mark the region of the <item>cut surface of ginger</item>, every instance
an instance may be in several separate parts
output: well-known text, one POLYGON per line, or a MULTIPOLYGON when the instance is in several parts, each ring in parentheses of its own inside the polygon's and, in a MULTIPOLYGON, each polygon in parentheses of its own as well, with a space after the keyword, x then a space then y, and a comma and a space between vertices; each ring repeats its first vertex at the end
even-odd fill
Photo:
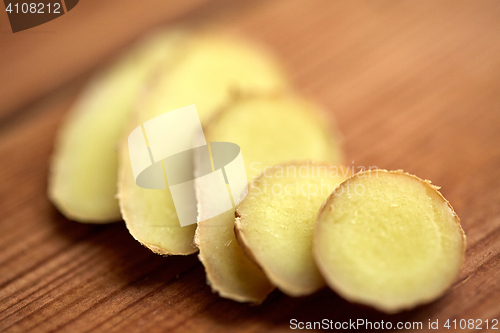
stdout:
MULTIPOLYGON (((337 139, 319 115, 318 107, 301 98, 289 96, 264 96, 242 97, 223 109, 209 121, 204 130, 207 142, 233 142, 240 146, 249 180, 254 179, 265 167, 295 159, 310 159, 323 160, 337 164, 341 158, 340 148, 337 139)), ((200 251, 199 258, 204 265, 209 283, 214 291, 224 297, 239 301, 261 303, 274 287, 260 268, 242 250, 237 242, 234 231, 234 209, 228 212, 198 223, 195 240, 200 251)), ((210 208, 200 204, 204 201, 199 199, 199 212, 210 208)), ((197 188, 197 196, 211 194, 197 188)))
POLYGON ((265 96, 243 97, 215 115, 205 128, 206 142, 224 141, 236 143, 240 146, 244 161, 248 180, 255 179, 265 167, 294 160, 316 160, 336 164, 341 163, 343 157, 336 130, 328 125, 328 120, 323 118, 323 110, 315 104, 299 96, 277 94, 273 96, 265 96))
POLYGON ((275 166, 267 169, 262 175, 251 183, 249 195, 236 207, 236 234, 239 242, 264 271, 271 281, 275 285, 282 291, 292 296, 298 296, 310 294, 323 287, 325 283, 315 264, 312 251, 313 229, 317 213, 323 202, 336 187, 340 183, 348 176, 349 170, 343 167, 308 161, 275 166))
POLYGON ((234 210, 230 210, 203 222, 198 225, 195 238, 196 244, 200 250, 199 258, 205 268, 207 278, 207 282, 211 287, 213 291, 218 293, 222 297, 241 302, 250 302, 255 304, 259 304, 263 302, 267 296, 274 288, 260 268, 256 264, 249 260, 245 253, 241 249, 236 240, 234 234, 234 210))
POLYGON ((331 195, 318 215, 314 240, 314 254, 319 268, 328 284, 337 292, 347 300, 371 306, 388 313, 394 313, 437 299, 453 282, 463 261, 465 250, 465 235, 460 225, 460 220, 444 197, 429 182, 399 171, 374 170, 357 174, 343 183, 337 192, 331 195))
MULTIPOLYGON (((130 130, 155 117, 170 111, 193 104, 195 105, 202 122, 220 107, 230 102, 235 92, 246 93, 273 92, 287 89, 286 80, 271 58, 259 48, 242 39, 212 31, 214 32, 203 32, 190 38, 184 47, 182 59, 174 67, 158 73, 156 83, 145 96, 138 109, 133 122, 130 126, 130 130)), ((197 251, 193 241, 196 224, 181 228, 169 190, 153 190, 140 188, 135 183, 128 154, 127 138, 125 136, 120 149, 120 174, 118 194, 122 215, 129 231, 137 240, 155 252, 163 255, 174 254, 189 254, 197 251)))
POLYGON ((120 203, 123 217, 126 222, 126 226, 133 237, 143 245, 155 253, 162 255, 187 255, 196 252, 196 248, 193 244, 193 236, 196 228, 196 224, 181 227, 176 212, 173 200, 168 185, 166 189, 148 189, 142 188, 136 185, 133 176, 130 161, 128 147, 124 144, 120 150, 120 159, 119 189, 120 203))
POLYGON ((91 81, 82 93, 64 123, 56 144, 50 172, 48 190, 50 199, 65 216, 76 221, 94 223, 106 223, 120 220, 118 201, 115 196, 117 192, 118 162, 117 146, 133 110, 142 93, 145 84, 158 67, 168 66, 175 61, 177 52, 186 32, 178 31, 166 31, 156 33, 137 45, 128 53, 91 81))
POLYGON ((252 94, 279 92, 289 90, 288 80, 278 63, 267 50, 237 35, 228 34, 215 30, 207 30, 194 33, 187 39, 181 61, 177 62, 175 67, 159 73, 155 84, 141 108, 148 110, 137 114, 137 121, 141 123, 150 119, 150 115, 159 115, 169 111, 190 105, 195 104, 202 124, 223 106, 229 103, 234 96, 240 94, 252 94))

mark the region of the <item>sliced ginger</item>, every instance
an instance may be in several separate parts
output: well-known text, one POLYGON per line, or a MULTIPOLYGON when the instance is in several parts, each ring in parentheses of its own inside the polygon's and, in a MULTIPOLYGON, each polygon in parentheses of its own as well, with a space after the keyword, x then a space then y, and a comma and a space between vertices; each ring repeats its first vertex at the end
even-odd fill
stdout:
MULTIPOLYGON (((258 93, 283 90, 287 89, 285 78, 280 70, 266 53, 242 39, 214 32, 207 32, 191 36, 184 47, 182 59, 174 67, 158 73, 157 81, 140 105, 134 121, 130 126, 131 130, 146 121, 164 113, 188 105, 195 104, 202 122, 221 106, 229 103, 235 93, 258 93)), ((126 136, 120 149, 120 172, 118 193, 122 215, 131 234, 140 242, 155 252, 161 254, 188 254, 196 252, 197 248, 192 244, 196 225, 181 227, 173 203, 169 190, 153 190, 140 188, 135 183, 129 158, 127 140, 126 136)))
POLYGON ((118 165, 117 146, 123 135, 133 109, 137 107, 138 101, 150 84, 159 81, 162 85, 156 89, 155 97, 150 100, 148 107, 154 109, 138 116, 138 122, 153 114, 158 114, 194 103, 191 96, 197 92, 199 96, 196 102, 204 107, 199 108, 201 119, 206 118, 214 108, 227 99, 231 89, 265 91, 286 85, 280 70, 263 51, 245 41, 216 32, 192 32, 172 30, 155 34, 138 45, 134 49, 89 83, 66 120, 56 145, 49 180, 49 197, 62 213, 69 218, 80 222, 103 223, 120 220, 120 209, 116 198, 118 165))
MULTIPOLYGON (((325 160, 337 164, 341 158, 340 149, 337 141, 318 114, 318 107, 298 98, 289 96, 255 96, 253 97, 244 97, 232 103, 213 118, 205 128, 205 135, 208 142, 233 142, 240 146, 245 164, 248 179, 254 179, 266 167, 282 162, 297 159, 325 160)), ((214 291, 227 298, 258 303, 262 302, 268 294, 274 288, 260 268, 251 260, 246 255, 238 245, 234 232, 234 209, 225 213, 198 223, 195 240, 200 251, 199 257, 205 267, 209 283, 214 291)), ((199 212, 210 208, 199 206, 199 212)), ((203 191, 198 191, 197 195, 208 195, 203 191)))
POLYGON ((274 285, 287 294, 294 296, 298 296, 310 294, 323 287, 325 283, 315 264, 312 251, 313 229, 317 213, 323 202, 336 187, 340 183, 348 176, 350 170, 343 167, 308 161, 304 162, 281 165, 266 169, 259 178, 252 182, 249 194, 236 208, 236 234, 240 243, 264 271, 274 285))
POLYGON ((175 60, 181 43, 185 38, 185 33, 180 31, 158 33, 147 39, 109 68, 91 81, 78 100, 63 126, 55 148, 49 180, 49 197, 62 213, 69 218, 82 222, 105 223, 120 220, 120 211, 116 197, 118 165, 117 145, 122 136, 130 115, 151 75, 158 67, 171 65, 175 60))
POLYGON ((235 143, 240 146, 243 155, 248 180, 255 179, 265 167, 292 160, 303 160, 308 159, 328 162, 335 164, 341 162, 343 157, 337 134, 328 124, 328 120, 323 118, 323 111, 315 104, 303 98, 291 95, 276 94, 268 95, 243 96, 215 115, 205 127, 205 134, 207 142, 225 141, 235 143))
POLYGON ((216 30, 194 33, 186 41, 181 60, 172 68, 158 74, 157 82, 141 107, 142 111, 137 114, 137 122, 141 123, 166 112, 190 105, 195 104, 200 118, 203 123, 221 107, 229 103, 234 96, 239 94, 280 92, 289 89, 287 79, 282 69, 266 50, 236 35, 225 34, 216 30))
POLYGON ((392 172, 371 170, 354 176, 343 183, 336 192, 329 197, 318 216, 314 240, 314 255, 319 268, 328 284, 342 296, 351 301, 372 306, 382 311, 390 313, 398 312, 436 299, 452 284, 463 261, 465 249, 465 235, 460 225, 460 221, 450 205, 431 183, 399 171, 392 172))

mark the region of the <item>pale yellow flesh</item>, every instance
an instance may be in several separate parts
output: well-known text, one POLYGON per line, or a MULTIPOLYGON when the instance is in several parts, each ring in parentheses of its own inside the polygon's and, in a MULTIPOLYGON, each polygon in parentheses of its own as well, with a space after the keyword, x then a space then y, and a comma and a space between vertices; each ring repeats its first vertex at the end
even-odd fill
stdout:
POLYGON ((183 227, 181 228, 176 212, 172 197, 168 188, 164 190, 160 189, 145 189, 136 185, 133 177, 127 145, 123 145, 120 150, 119 198, 123 217, 126 222, 127 227, 132 236, 142 244, 157 254, 166 255, 185 255, 197 252, 197 250, 193 243, 193 236, 196 228, 195 224, 183 227))
POLYGON ((462 263, 465 250, 465 237, 458 218, 448 203, 432 185, 413 176, 400 172, 388 172, 380 170, 360 174, 349 179, 341 185, 345 190, 331 196, 318 216, 314 241, 314 251, 317 264, 329 285, 348 300, 368 305, 389 313, 398 312, 436 299, 452 284, 462 263))
POLYGON ((270 55, 256 45, 238 36, 226 35, 213 30, 192 35, 187 42, 181 59, 174 68, 169 68, 167 72, 159 73, 156 85, 140 107, 143 111, 139 112, 137 121, 141 123, 148 120, 154 116, 189 105, 195 104, 200 118, 203 123, 223 106, 229 103, 234 96, 240 94, 253 94, 279 92, 288 89, 288 82, 282 70, 270 55))
POLYGON ((261 303, 274 288, 262 271, 259 267, 248 259, 238 244, 234 236, 234 210, 230 210, 224 213, 199 224, 196 234, 196 243, 200 250, 199 258, 205 268, 207 276, 207 282, 211 287, 213 291, 219 293, 220 296, 242 302, 261 303))
POLYGON ((118 157, 117 146, 131 113, 144 89, 145 84, 157 68, 167 65, 175 59, 174 55, 185 33, 178 31, 156 33, 139 44, 130 52, 90 82, 74 106, 62 128, 56 145, 49 178, 49 197, 62 213, 69 218, 81 222, 104 223, 120 220, 118 201, 115 197, 117 190, 118 157))
POLYGON ((292 296, 298 296, 310 294, 323 287, 325 283, 315 264, 312 251, 313 228, 315 223, 317 213, 323 202, 336 187, 340 183, 345 179, 349 172, 346 168, 332 165, 321 164, 309 162, 277 166, 271 169, 252 183, 250 194, 236 208, 237 219, 236 228, 240 241, 271 280, 280 290, 292 296))
MULTIPOLYGON (((264 52, 241 39, 215 33, 203 33, 192 37, 186 42, 181 59, 174 68, 159 73, 156 84, 141 103, 134 123, 130 125, 130 130, 146 121, 164 113, 188 105, 195 104, 199 115, 202 121, 223 105, 228 104, 235 93, 258 93, 262 91, 278 91, 286 89, 284 77, 264 52)), ((121 154, 119 189, 119 199, 123 217, 131 234, 139 241, 157 253, 166 254, 187 254, 196 252, 197 248, 192 244, 196 226, 180 227, 180 226, 169 190, 149 190, 138 188, 134 180, 128 156, 127 138, 125 137, 120 150, 121 154)))
MULTIPOLYGON (((214 117, 205 129, 206 140, 211 142, 224 141, 236 143, 240 146, 245 163, 248 179, 254 179, 264 168, 284 161, 306 159, 326 160, 336 164, 340 160, 340 149, 337 142, 317 113, 317 108, 301 99, 288 96, 262 97, 257 97, 240 99, 214 117)), ((250 260, 238 245, 234 233, 234 210, 199 223, 196 235, 196 243, 200 250, 199 256, 205 267, 211 288, 222 296, 236 300, 258 303, 262 302, 273 287, 263 272, 254 262, 250 260)))
POLYGON ((342 153, 336 133, 332 132, 327 120, 322 117, 322 110, 316 105, 302 98, 291 95, 277 95, 273 96, 260 96, 243 98, 218 114, 214 118, 205 128, 206 140, 211 142, 224 141, 235 143, 239 145, 244 159, 247 176, 249 181, 259 176, 261 171, 265 168, 276 164, 293 160, 315 160, 338 164, 342 162, 342 153))

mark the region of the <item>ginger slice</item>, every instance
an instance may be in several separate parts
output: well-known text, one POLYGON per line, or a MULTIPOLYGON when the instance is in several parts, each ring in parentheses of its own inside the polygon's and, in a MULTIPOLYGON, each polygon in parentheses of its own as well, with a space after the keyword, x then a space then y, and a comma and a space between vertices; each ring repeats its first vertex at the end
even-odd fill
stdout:
POLYGON ((274 285, 287 294, 293 296, 299 296, 311 294, 324 286, 325 282, 315 264, 312 251, 313 229, 318 211, 324 201, 335 188, 350 174, 350 170, 339 166, 307 161, 308 162, 286 164, 267 169, 260 177, 252 182, 249 194, 236 208, 236 234, 239 242, 264 271, 274 285))
MULTIPOLYGON (((205 134, 208 142, 226 141, 235 143, 240 146, 245 164, 248 179, 255 179, 264 168, 278 163, 296 159, 324 160, 333 163, 339 163, 341 156, 339 144, 326 125, 324 120, 318 115, 318 107, 300 98, 289 96, 255 96, 241 98, 212 118, 205 128, 205 134)), ((259 267, 247 257, 238 244, 234 232, 234 210, 198 223, 195 239, 196 244, 200 250, 199 257, 205 268, 208 281, 214 292, 218 292, 221 296, 235 300, 261 303, 274 287, 259 267)), ((208 195, 198 189, 197 195, 208 195)), ((199 211, 211 208, 199 206, 199 211)))
MULTIPOLYGON (((158 73, 157 81, 141 104, 131 128, 132 129, 146 121, 164 113, 188 105, 195 104, 202 122, 220 107, 230 102, 235 93, 255 93, 280 91, 288 89, 286 79, 269 55, 256 46, 240 38, 214 32, 205 32, 190 38, 186 44, 182 60, 178 62, 174 68, 162 73, 158 73)), ((129 159, 127 139, 125 137, 120 150, 121 159, 118 192, 122 216, 131 235, 154 252, 165 255, 172 254, 189 254, 198 251, 193 242, 196 224, 181 228, 169 190, 153 190, 140 188, 135 183, 129 159)))
POLYGON ((138 44, 128 53, 92 80, 82 93, 66 120, 56 143, 49 176, 48 193, 51 200, 66 217, 80 222, 101 223, 113 222, 121 219, 118 201, 115 197, 117 192, 118 164, 117 147, 132 111, 146 83, 157 68, 163 66, 169 67, 175 59, 186 32, 178 31, 169 31, 155 34, 138 44))
POLYGON ((460 220, 446 199, 438 192, 438 188, 412 175, 398 171, 373 170, 358 174, 347 180, 328 199, 318 215, 314 239, 314 255, 319 268, 330 287, 349 301, 368 305, 388 313, 395 313, 437 299, 453 282, 463 261, 466 246, 464 233, 460 225, 460 220))
POLYGON ((283 92, 290 89, 288 79, 283 70, 273 56, 258 44, 253 43, 240 36, 222 32, 218 30, 208 30, 194 33, 187 41, 181 61, 173 68, 169 68, 166 72, 158 73, 157 81, 152 91, 141 107, 142 111, 137 113, 137 122, 141 123, 166 112, 190 105, 195 103, 202 125, 223 106, 228 104, 237 94, 254 94, 283 92))

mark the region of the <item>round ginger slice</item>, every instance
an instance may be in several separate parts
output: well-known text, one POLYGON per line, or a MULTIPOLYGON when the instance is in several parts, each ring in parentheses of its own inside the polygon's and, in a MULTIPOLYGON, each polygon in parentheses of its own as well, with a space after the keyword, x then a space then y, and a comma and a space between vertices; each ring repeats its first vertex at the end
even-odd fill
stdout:
POLYGON ((300 163, 293 163, 266 169, 259 178, 252 182, 247 196, 236 208, 236 221, 235 228, 238 240, 245 250, 264 271, 273 284, 286 294, 293 296, 300 296, 310 294, 323 287, 325 282, 317 268, 313 256, 312 249, 313 229, 318 211, 324 201, 337 186, 349 176, 349 169, 337 166, 308 161, 300 163))
POLYGON ((188 32, 180 30, 169 30, 155 33, 141 42, 89 82, 79 97, 61 128, 55 147, 51 165, 48 186, 48 195, 56 207, 68 218, 76 221, 88 223, 106 223, 119 221, 121 217, 117 198, 118 160, 117 146, 146 84, 158 68, 170 68, 177 60, 179 52, 188 32))
POLYGON ((339 135, 334 127, 328 125, 333 119, 325 119, 323 110, 316 104, 304 98, 291 94, 267 94, 243 95, 211 118, 204 129, 207 142, 225 141, 239 144, 243 156, 248 180, 250 181, 258 177, 264 168, 293 160, 313 160, 336 164, 341 163, 343 158, 339 135))
POLYGON ((350 301, 371 306, 384 312, 395 313, 437 299, 452 284, 463 262, 466 245, 465 238, 459 219, 448 202, 430 182, 400 171, 371 170, 357 174, 342 183, 328 199, 318 215, 314 236, 314 253, 317 264, 329 286, 339 294, 350 301))

